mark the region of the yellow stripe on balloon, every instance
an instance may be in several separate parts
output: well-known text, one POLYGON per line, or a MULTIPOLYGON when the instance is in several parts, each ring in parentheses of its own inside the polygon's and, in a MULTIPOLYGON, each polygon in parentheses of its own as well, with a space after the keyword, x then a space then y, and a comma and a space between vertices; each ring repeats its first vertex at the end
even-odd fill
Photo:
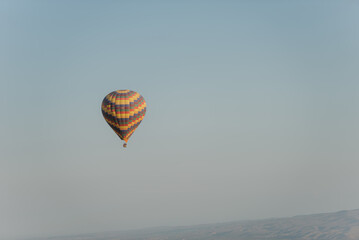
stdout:
POLYGON ((138 99, 141 95, 137 93, 135 93, 134 96, 128 98, 128 104, 133 102, 138 99))
POLYGON ((132 117, 133 116, 144 109, 145 107, 146 109, 146 103, 144 102, 136 109, 134 109, 130 111, 129 117, 132 117))
POLYGON ((116 117, 116 115, 113 115, 113 112, 111 108, 111 105, 107 105, 107 106, 102 107, 102 110, 113 117, 116 117))
POLYGON ((134 121, 130 123, 125 126, 120 126, 121 131, 122 130, 126 130, 133 126, 139 122, 141 122, 143 120, 144 116, 144 115, 140 117, 134 121))
POLYGON ((120 93, 127 93, 131 91, 129 90, 118 90, 115 92, 120 93))

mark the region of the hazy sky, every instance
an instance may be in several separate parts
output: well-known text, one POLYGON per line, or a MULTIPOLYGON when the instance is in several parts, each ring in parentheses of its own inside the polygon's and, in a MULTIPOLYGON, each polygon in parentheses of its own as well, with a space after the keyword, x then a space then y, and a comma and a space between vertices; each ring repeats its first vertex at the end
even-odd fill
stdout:
POLYGON ((355 1, 162 1, 39 1, 2 1, 0 5, 0 108, 0 238, 6 239, 15 236, 42 236, 129 229, 169 225, 182 225, 287 216, 359 208, 359 35, 359 4, 355 1), (100 105, 105 95, 116 89, 132 89, 143 95, 147 102, 147 113, 143 122, 131 138, 127 149, 122 149, 122 142, 108 126, 101 114, 100 105))

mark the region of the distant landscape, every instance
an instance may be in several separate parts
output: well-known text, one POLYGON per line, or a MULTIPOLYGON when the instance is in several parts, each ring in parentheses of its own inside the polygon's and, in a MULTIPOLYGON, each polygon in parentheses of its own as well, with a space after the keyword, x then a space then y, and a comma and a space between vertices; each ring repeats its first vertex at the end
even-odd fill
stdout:
POLYGON ((327 213, 298 216, 287 218, 267 219, 261 220, 241 221, 224 223, 210 224, 176 227, 162 227, 139 230, 97 233, 68 236, 51 237, 40 240, 216 240, 312 240, 359 240, 359 209, 356 210, 342 211, 331 213, 327 213))

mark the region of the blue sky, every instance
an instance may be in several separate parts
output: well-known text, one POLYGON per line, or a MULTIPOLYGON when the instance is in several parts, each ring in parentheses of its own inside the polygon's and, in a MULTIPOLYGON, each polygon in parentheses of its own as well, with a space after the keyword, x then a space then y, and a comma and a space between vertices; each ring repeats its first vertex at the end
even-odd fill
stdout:
POLYGON ((359 98, 358 66, 359 54, 358 3, 350 1, 39 1, 0 1, 1 56, 0 89, 2 113, 0 117, 0 213, 0 237, 23 236, 40 236, 138 228, 168 225, 179 225, 284 216, 358 208, 359 194, 355 191, 358 182, 359 98), (123 150, 121 142, 104 121, 99 107, 105 95, 116 89, 132 89, 143 95, 147 102, 147 115, 129 142, 129 147, 123 150))

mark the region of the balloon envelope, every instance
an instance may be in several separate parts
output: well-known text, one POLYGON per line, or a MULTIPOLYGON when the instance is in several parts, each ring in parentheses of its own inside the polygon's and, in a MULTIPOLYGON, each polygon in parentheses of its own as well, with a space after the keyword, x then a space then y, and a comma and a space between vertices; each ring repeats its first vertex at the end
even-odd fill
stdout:
POLYGON ((127 143, 128 140, 142 121, 145 115, 146 111, 146 103, 144 99, 141 95, 134 91, 128 90, 118 90, 110 93, 105 97, 102 103, 102 113, 106 121, 119 137, 127 143))

